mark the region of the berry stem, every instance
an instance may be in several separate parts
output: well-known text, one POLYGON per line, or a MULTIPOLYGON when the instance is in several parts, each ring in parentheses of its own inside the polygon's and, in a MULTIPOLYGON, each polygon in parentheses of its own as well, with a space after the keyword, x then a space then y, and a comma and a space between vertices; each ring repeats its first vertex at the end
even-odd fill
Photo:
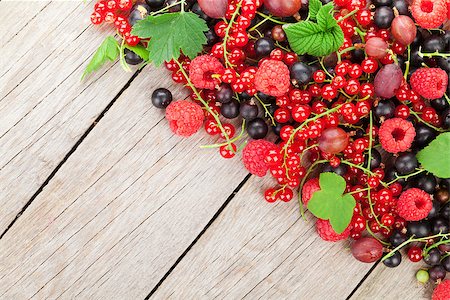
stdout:
POLYGON ((265 111, 265 117, 269 117, 273 126, 277 126, 276 125, 274 118, 267 108, 267 106, 271 106, 269 104, 265 104, 256 94, 254 96, 260 103, 264 109, 265 111))
POLYGON ((187 81, 187 85, 190 87, 197 97, 197 98, 203 105, 205 109, 215 120, 222 133, 227 141, 226 144, 229 145, 230 149, 234 149, 231 146, 230 138, 229 138, 228 134, 223 127, 219 117, 209 106, 207 102, 203 99, 201 95, 191 81, 185 70, 184 70, 182 65, 178 60, 174 60, 177 64, 184 77, 185 77, 187 81))
POLYGON ((354 27, 355 31, 357 32, 360 37, 362 41, 362 43, 365 43, 365 39, 366 33, 362 31, 359 27, 355 26, 357 27, 354 27))
POLYGON ((423 250, 423 256, 425 257, 429 252, 431 250, 434 248, 436 248, 440 245, 449 244, 450 242, 450 240, 442 238, 439 242, 435 243, 434 243, 428 247, 425 246, 423 250))
POLYGON ((423 58, 424 57, 432 58, 433 57, 441 57, 445 58, 450 57, 450 53, 446 54, 444 53, 440 53, 437 51, 433 53, 424 53, 423 54, 421 46, 420 48, 419 46, 419 50, 418 55, 423 58))
MULTIPOLYGON (((151 16, 157 15, 158 14, 167 12, 169 9, 180 4, 182 4, 182 6, 185 2, 185 0, 180 0, 182 1, 178 1, 172 4, 168 5, 161 9, 157 11, 153 12, 150 13, 151 16)), ((184 13, 184 10, 183 11, 184 13)))
POLYGON ((120 64, 125 72, 132 72, 132 71, 127 63, 126 64, 125 57, 125 52, 124 54, 125 46, 125 40, 123 37, 122 40, 121 44, 119 48, 119 60, 120 64))
POLYGON ((328 109, 326 112, 316 115, 312 118, 310 118, 305 121, 293 131, 286 144, 284 147, 285 150, 292 142, 298 132, 310 122, 314 121, 322 117, 326 116, 335 112, 339 110, 344 104, 341 104, 331 109, 328 109))
POLYGON ((426 242, 431 239, 437 238, 439 237, 446 238, 450 237, 450 233, 446 234, 439 234, 431 236, 420 238, 414 238, 414 236, 413 236, 398 246, 392 250, 387 254, 383 257, 381 261, 383 261, 390 257, 394 255, 394 253, 398 251, 402 248, 410 243, 417 242, 426 242))
POLYGON ((273 16, 267 15, 263 13, 259 12, 257 12, 258 15, 276 24, 283 25, 288 24, 290 23, 288 23, 274 19, 273 16))
POLYGON ((449 96, 445 93, 444 96, 449 105, 450 105, 450 100, 449 96))
POLYGON ((352 11, 344 16, 338 19, 337 22, 339 23, 348 18, 356 14, 359 10, 359 9, 359 8, 352 11))
POLYGON ((404 78, 406 82, 409 73, 410 67, 411 52, 411 48, 409 44, 407 48, 408 57, 407 61, 405 63, 406 69, 405 67, 404 78))
POLYGON ((225 36, 224 36, 222 45, 224 53, 224 58, 225 66, 228 68, 233 67, 228 58, 227 44, 228 40, 230 37, 230 32, 236 17, 239 13, 242 5, 242 1, 238 1, 236 5, 236 9, 233 13, 225 30, 225 36))
POLYGON ((414 112, 411 108, 410 113, 413 115, 422 123, 431 128, 439 132, 446 132, 446 131, 431 124, 425 121, 420 117, 418 113, 414 112))
POLYGON ((342 55, 356 49, 355 45, 350 47, 346 48, 340 51, 337 51, 336 53, 338 57, 338 62, 340 63, 342 60, 342 55))
POLYGON ((369 234, 378 241, 385 246, 389 246, 389 243, 387 243, 383 241, 372 232, 369 225, 368 226, 368 222, 366 222, 366 229, 369 234))
POLYGON ((423 169, 419 170, 413 173, 406 175, 402 176, 398 176, 397 174, 396 179, 395 179, 390 182, 386 184, 389 185, 390 185, 396 182, 401 179, 407 179, 411 177, 413 177, 424 172, 426 172, 426 170, 421 170, 423 169))
POLYGON ((330 74, 324 65, 323 61, 324 59, 324 58, 323 56, 319 61, 320 64, 323 70, 327 75, 328 76, 331 78, 333 78, 333 75, 330 74))
MULTIPOLYGON (((229 145, 230 143, 234 143, 242 138, 245 132, 245 119, 243 119, 242 124, 241 131, 239 135, 232 139, 224 143, 218 144, 208 145, 204 145, 200 146, 200 148, 205 149, 219 148, 223 146, 229 145)), ((235 151, 238 152, 240 151, 235 151)))

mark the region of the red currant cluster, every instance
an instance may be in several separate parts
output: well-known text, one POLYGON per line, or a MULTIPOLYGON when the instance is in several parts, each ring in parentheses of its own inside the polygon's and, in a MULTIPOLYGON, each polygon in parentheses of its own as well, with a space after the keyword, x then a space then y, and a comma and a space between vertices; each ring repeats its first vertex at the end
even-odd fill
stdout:
POLYGON ((131 34, 132 27, 128 20, 128 16, 133 4, 133 0, 103 0, 95 3, 94 11, 91 15, 91 20, 92 24, 97 25, 104 23, 113 24, 118 33, 122 36, 126 43, 131 46, 136 46, 141 41, 138 37, 131 34))

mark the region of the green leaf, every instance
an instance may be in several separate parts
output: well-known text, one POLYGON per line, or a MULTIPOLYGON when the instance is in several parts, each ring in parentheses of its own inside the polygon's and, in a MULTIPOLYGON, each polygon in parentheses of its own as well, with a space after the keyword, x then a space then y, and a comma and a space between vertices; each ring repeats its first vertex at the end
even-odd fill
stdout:
POLYGON ((416 157, 424 169, 429 172, 438 177, 443 178, 450 178, 450 156, 449 152, 450 146, 450 132, 446 132, 441 134, 424 149, 417 153, 416 157))
POLYGON ((316 20, 316 16, 322 6, 322 2, 319 0, 310 0, 309 3, 309 12, 308 19, 315 20, 316 20))
POLYGON ((175 13, 170 13, 153 16, 148 16, 147 18, 140 21, 134 26, 132 33, 143 39, 150 39, 147 49, 149 52, 149 59, 157 66, 161 65, 164 61, 169 61, 173 59, 178 59, 181 51, 186 55, 192 59, 196 57, 198 53, 202 51, 204 45, 207 41, 205 33, 208 29, 206 22, 197 15, 191 12, 179 12, 175 13))
POLYGON ((317 217, 324 220, 329 220, 332 227, 336 233, 340 234, 347 228, 351 221, 356 203, 355 199, 349 194, 342 195, 345 192, 346 184, 345 180, 340 176, 334 173, 321 173, 319 179, 320 190, 313 193, 312 197, 308 203, 308 208, 311 213, 317 217))
POLYGON ((124 47, 134 52, 135 53, 145 61, 149 61, 149 51, 143 46, 139 44, 136 46, 132 46, 125 44, 124 47))
POLYGON ((299 55, 308 54, 315 56, 325 56, 338 50, 344 42, 344 35, 341 28, 338 25, 332 14, 333 7, 332 3, 320 7, 316 14, 316 11, 318 6, 316 2, 310 9, 310 18, 313 19, 314 13, 317 20, 317 23, 310 21, 303 21, 293 24, 284 25, 283 27, 286 33, 291 48, 299 55))
POLYGON ((96 71, 102 67, 107 61, 114 61, 118 58, 120 46, 116 39, 112 36, 107 36, 99 47, 93 56, 91 60, 87 66, 82 76, 82 80, 86 76, 96 71))

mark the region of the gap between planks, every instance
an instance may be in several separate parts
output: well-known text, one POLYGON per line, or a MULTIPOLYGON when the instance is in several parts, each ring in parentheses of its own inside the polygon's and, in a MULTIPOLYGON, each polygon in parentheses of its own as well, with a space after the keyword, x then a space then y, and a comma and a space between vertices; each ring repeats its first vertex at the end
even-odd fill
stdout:
POLYGON ((64 164, 77 149, 80 145, 101 120, 122 94, 128 89, 131 84, 135 79, 142 71, 144 67, 135 72, 132 76, 113 99, 110 102, 84 133, 76 142, 74 145, 61 161, 56 167, 50 174, 39 188, 32 196, 12 221, 3 232, 0 236, 0 241, 4 236, 12 227, 31 204, 49 183, 51 180, 61 168, 64 164))

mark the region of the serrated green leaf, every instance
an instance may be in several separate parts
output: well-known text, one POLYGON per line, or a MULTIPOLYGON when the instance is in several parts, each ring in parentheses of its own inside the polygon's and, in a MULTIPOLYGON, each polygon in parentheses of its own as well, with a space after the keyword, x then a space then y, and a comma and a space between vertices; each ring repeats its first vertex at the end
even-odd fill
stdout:
POLYGON ((316 19, 317 17, 317 23, 322 30, 325 31, 336 26, 338 26, 336 21, 332 15, 333 5, 332 3, 328 3, 327 5, 321 7, 317 14, 316 19))
POLYGON ((137 22, 131 33, 145 39, 150 38, 147 49, 150 53, 149 58, 155 65, 159 66, 165 61, 169 61, 173 59, 178 59, 181 51, 187 56, 193 59, 202 51, 203 47, 207 40, 204 33, 209 29, 206 22, 197 15, 191 12, 179 12, 175 13, 170 13, 153 16, 149 16, 145 19, 137 22))
POLYGON ((347 228, 351 221, 356 203, 355 199, 349 194, 342 195, 345 192, 346 184, 345 180, 340 176, 334 173, 321 173, 319 179, 320 190, 315 192, 308 203, 308 210, 317 217, 324 220, 329 220, 332 227, 336 233, 340 234, 347 228))
POLYGON ((299 55, 308 54, 315 56, 325 56, 338 50, 344 42, 344 35, 341 28, 338 25, 332 14, 333 5, 329 3, 318 10, 316 17, 317 23, 310 21, 302 21, 294 24, 284 25, 283 27, 286 33, 291 48, 299 55))
POLYGON ((427 171, 438 177, 443 178, 450 178, 450 155, 449 151, 450 147, 450 132, 446 132, 441 134, 424 149, 417 153, 416 157, 423 168, 427 171))
POLYGON ((135 53, 145 61, 149 61, 149 52, 144 46, 140 45, 132 46, 125 44, 124 47, 134 52, 135 53))
POLYGON ((309 3, 309 10, 308 19, 315 20, 316 20, 316 16, 319 11, 320 10, 322 6, 322 2, 319 0, 310 0, 309 3))
POLYGON ((112 36, 105 37, 105 39, 96 51, 93 56, 91 60, 87 66, 82 76, 82 80, 86 76, 96 71, 102 67, 108 60, 113 62, 118 58, 120 50, 120 46, 116 39, 112 36))

